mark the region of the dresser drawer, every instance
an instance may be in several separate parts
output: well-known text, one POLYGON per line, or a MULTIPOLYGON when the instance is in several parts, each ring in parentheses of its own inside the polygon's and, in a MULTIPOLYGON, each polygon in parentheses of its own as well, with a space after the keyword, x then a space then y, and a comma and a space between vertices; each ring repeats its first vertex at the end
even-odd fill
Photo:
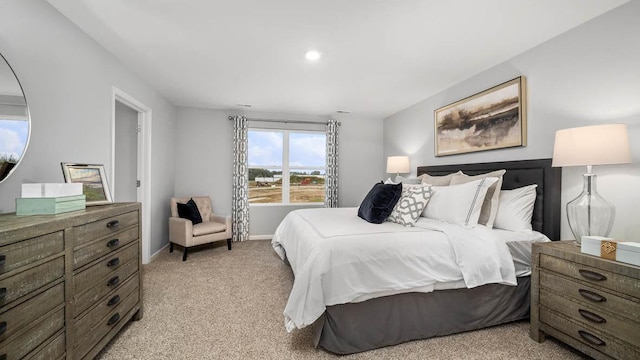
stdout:
POLYGON ((29 333, 18 337, 16 339, 0 344, 0 356, 5 355, 5 360, 21 359, 26 355, 55 334, 64 327, 64 308, 62 308, 46 319, 45 319, 30 329, 29 333))
POLYGON ((74 333, 79 334, 86 334, 101 319, 102 319, 120 304, 124 302, 129 302, 128 297, 133 296, 138 297, 139 279, 137 274, 128 280, 117 289, 101 300, 98 305, 74 323, 74 333))
POLYGON ((603 270, 543 254, 540 254, 540 267, 546 269, 589 283, 611 290, 629 295, 640 299, 640 286, 637 279, 614 273, 609 271, 603 270))
POLYGON ((114 234, 133 225, 137 225, 139 217, 138 212, 134 211, 101 220, 72 228, 69 232, 69 237, 74 247, 104 237, 114 234))
MULTIPOLYGON (((74 292, 78 293, 85 289, 91 288, 103 280, 104 277, 108 277, 129 261, 133 259, 138 260, 138 247, 136 243, 113 253, 104 258, 99 262, 73 276, 74 292)), ((125 280, 121 278, 120 280, 125 280)))
POLYGON ((74 270, 93 261, 109 253, 113 252, 138 239, 138 227, 133 227, 97 241, 74 251, 74 270))
POLYGON ((97 282, 97 285, 81 293, 74 296, 75 304, 73 308, 72 316, 75 318, 102 298, 111 292, 121 283, 138 271, 138 259, 134 259, 123 265, 115 272, 97 282), (117 281, 117 283, 110 285, 111 284, 117 281))
POLYGON ((0 297, 0 307, 47 284, 57 279, 61 278, 64 274, 64 257, 57 258, 25 271, 8 278, 0 280, 0 295, 5 294, 0 297))
POLYGON ((18 268, 63 251, 64 247, 63 231, 57 232, 34 238, 9 245, 0 247, 0 274, 2 274, 18 268))
POLYGON ((635 346, 640 346, 640 332, 637 330, 639 325, 629 320, 625 320, 617 318, 609 313, 576 303, 553 292, 542 289, 540 290, 541 298, 540 305, 561 313, 570 318, 575 322, 580 323, 591 328, 595 329, 629 343, 635 346))
POLYGON ((583 344, 600 352, 617 359, 638 359, 640 355, 636 350, 615 340, 614 338, 599 331, 575 322, 561 314, 550 310, 544 307, 540 307, 540 320, 543 322, 569 336, 583 344))
POLYGON ((63 332, 58 335, 52 341, 47 344, 40 350, 27 360, 45 360, 58 359, 62 357, 65 353, 65 333, 63 332))
POLYGON ((139 292, 134 292, 133 294, 123 301, 118 304, 114 309, 105 316, 97 321, 95 325, 89 332, 82 334, 78 333, 73 345, 75 349, 76 358, 81 358, 102 338, 113 328, 123 321, 129 321, 125 317, 130 310, 132 310, 139 301, 139 292))
POLYGON ((0 342, 9 338, 19 330, 24 328, 41 317, 54 309, 58 306, 64 303, 64 284, 61 283, 48 290, 17 306, 8 310, 0 315, 0 327, 5 328, 4 332, 0 336, 0 342))
POLYGON ((570 280, 545 271, 540 271, 540 287, 550 289, 554 291, 568 296, 579 302, 587 304, 594 309, 606 311, 626 317, 640 323, 640 314, 638 302, 605 291, 601 288, 570 280))

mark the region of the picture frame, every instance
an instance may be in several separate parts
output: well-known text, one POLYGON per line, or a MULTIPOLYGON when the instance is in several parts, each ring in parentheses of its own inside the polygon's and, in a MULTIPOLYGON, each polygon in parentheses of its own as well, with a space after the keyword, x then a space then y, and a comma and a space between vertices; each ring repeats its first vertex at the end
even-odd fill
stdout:
POLYGON ((86 206, 108 204, 113 202, 110 192, 104 167, 102 164, 83 164, 62 162, 61 164, 64 177, 66 183, 83 183, 83 193, 86 197, 86 206))
POLYGON ((514 147, 523 147, 527 145, 526 90, 525 76, 521 76, 435 110, 434 115, 434 133, 435 157, 514 147))

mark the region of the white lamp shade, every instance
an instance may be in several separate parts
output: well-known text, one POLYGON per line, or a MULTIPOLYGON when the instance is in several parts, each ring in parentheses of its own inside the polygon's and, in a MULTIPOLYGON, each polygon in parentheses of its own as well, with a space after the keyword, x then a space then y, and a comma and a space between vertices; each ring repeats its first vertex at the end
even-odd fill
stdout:
POLYGON ((626 124, 607 124, 558 130, 555 137, 552 166, 556 167, 571 166, 580 166, 614 164, 622 164, 631 162, 631 155, 626 124))
POLYGON ((387 158, 387 173, 410 173, 410 164, 408 156, 391 156, 387 158))

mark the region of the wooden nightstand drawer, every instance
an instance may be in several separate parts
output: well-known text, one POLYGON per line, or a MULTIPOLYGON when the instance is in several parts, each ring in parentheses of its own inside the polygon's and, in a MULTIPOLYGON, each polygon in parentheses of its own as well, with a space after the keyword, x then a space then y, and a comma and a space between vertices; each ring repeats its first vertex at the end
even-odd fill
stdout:
POLYGON ((115 234, 125 228, 138 224, 139 215, 137 211, 135 211, 103 219, 99 221, 94 222, 72 228, 69 233, 69 237, 73 245, 76 246, 107 236, 115 234))
POLYGON ((0 275, 21 267, 63 251, 64 248, 63 231, 57 232, 33 238, 9 245, 0 247, 0 275))
POLYGON ((622 296, 621 294, 616 294, 606 291, 601 288, 559 276, 541 269, 540 274, 540 287, 550 289, 558 293, 571 297, 574 301, 588 305, 595 309, 607 311, 630 319, 640 323, 640 314, 638 302, 622 296))
POLYGON ((138 227, 135 226, 107 237, 74 251, 74 270, 118 249, 138 239, 138 227))
POLYGON ((558 330, 585 345, 597 351, 617 359, 638 359, 640 355, 635 349, 620 342, 615 340, 615 338, 607 334, 583 325, 573 321, 561 314, 542 307, 540 310, 540 320, 544 323, 558 330))
POLYGON ((612 290, 621 293, 626 293, 640 299, 640 288, 638 285, 638 279, 631 278, 623 275, 581 264, 542 254, 540 257, 540 268, 547 269, 568 276, 572 278, 586 282, 612 290))
POLYGON ((64 303, 64 284, 60 283, 52 288, 13 308, 8 310, 0 315, 0 324, 5 330, 0 336, 0 342, 11 337, 11 336, 25 327, 29 324, 36 321, 41 317, 58 306, 64 303))
POLYGON ((8 278, 0 281, 0 290, 4 295, 0 297, 0 306, 7 304, 14 300, 35 290, 59 278, 63 277, 64 273, 64 257, 59 257, 55 259, 42 264, 8 278))
POLYGON ((541 289, 540 294, 540 305, 565 315, 574 321, 588 327, 616 337, 621 340, 628 342, 632 345, 636 346, 640 346, 640 332, 638 330, 640 324, 627 320, 618 318, 609 313, 578 304, 567 298, 561 296, 554 292, 541 289))

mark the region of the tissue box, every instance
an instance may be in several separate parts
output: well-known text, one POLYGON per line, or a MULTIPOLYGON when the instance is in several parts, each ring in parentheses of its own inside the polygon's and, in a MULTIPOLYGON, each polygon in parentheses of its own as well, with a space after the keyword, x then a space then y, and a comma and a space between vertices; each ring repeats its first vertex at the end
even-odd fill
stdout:
POLYGON ((617 244, 616 259, 618 261, 623 262, 635 265, 640 266, 640 242, 620 242, 617 244))
POLYGON ((584 253, 613 260, 616 260, 616 251, 617 247, 616 245, 618 242, 612 238, 597 236, 583 236, 581 240, 581 252, 584 253))
POLYGON ((26 183, 22 185, 21 198, 51 198, 82 195, 83 193, 83 183, 26 183))

